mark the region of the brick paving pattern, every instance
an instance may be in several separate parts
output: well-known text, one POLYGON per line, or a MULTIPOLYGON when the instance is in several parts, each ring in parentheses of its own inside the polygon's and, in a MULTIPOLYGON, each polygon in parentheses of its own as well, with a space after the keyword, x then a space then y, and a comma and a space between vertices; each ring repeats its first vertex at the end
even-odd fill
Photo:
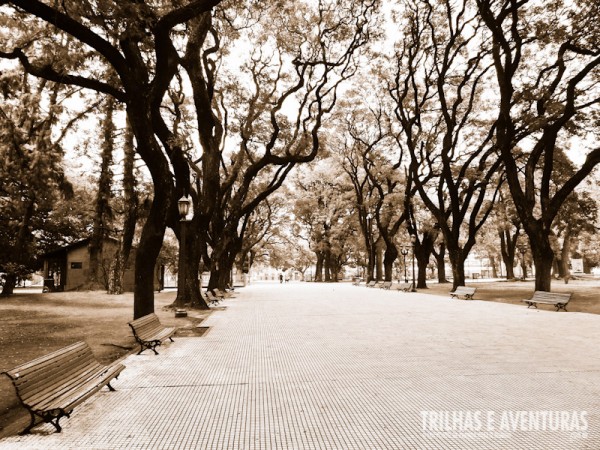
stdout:
POLYGON ((103 391, 75 410, 71 418, 63 420, 63 433, 55 434, 51 425, 38 426, 31 435, 0 440, 0 449, 440 449, 599 449, 600 441, 600 316, 529 309, 523 306, 370 289, 347 284, 259 283, 243 289, 203 324, 212 328, 202 337, 179 338, 160 349, 160 355, 130 355, 123 363, 128 367, 113 384, 117 392, 103 391), (519 417, 520 413, 567 412, 568 430, 534 430, 530 422, 501 428, 519 417), (588 429, 577 431, 571 421, 584 414, 588 429), (440 419, 435 427, 424 425, 424 414, 440 419), (494 418, 493 429, 484 422, 488 414, 494 418))

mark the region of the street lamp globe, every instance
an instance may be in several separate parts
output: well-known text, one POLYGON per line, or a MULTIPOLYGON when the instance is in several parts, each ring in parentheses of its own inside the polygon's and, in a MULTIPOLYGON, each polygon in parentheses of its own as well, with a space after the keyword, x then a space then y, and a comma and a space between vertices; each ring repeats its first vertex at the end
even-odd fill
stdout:
POLYGON ((187 217, 189 211, 190 205, 190 201, 187 196, 182 196, 178 201, 178 210, 181 221, 185 221, 187 217))

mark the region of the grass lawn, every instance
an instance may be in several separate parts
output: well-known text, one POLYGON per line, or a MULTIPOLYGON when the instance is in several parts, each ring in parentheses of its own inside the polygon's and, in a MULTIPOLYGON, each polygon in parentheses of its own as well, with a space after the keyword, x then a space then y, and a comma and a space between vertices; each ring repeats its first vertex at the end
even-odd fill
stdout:
MULTIPOLYGON (((122 358, 133 351, 137 352, 139 348, 127 323, 133 319, 133 293, 128 293, 116 296, 99 291, 86 292, 43 293, 18 293, 10 297, 0 299, 0 349, 2 356, 0 360, 0 372, 81 340, 87 341, 99 362, 105 364, 122 358)), ((0 378, 0 438, 19 432, 29 423, 29 413, 19 405, 12 384, 8 378, 4 374, 0 378)), ((175 318, 173 311, 165 308, 172 303, 176 294, 172 292, 155 293, 155 311, 164 325, 179 327, 175 336, 187 336, 201 333, 197 326, 211 311, 190 311, 187 318, 175 318)))
MULTIPOLYGON (((509 303, 526 307, 522 300, 530 298, 534 291, 534 280, 520 281, 493 281, 467 280, 466 285, 478 288, 473 299, 509 303)), ((571 280, 567 285, 561 280, 553 280, 551 288, 552 292, 569 292, 573 294, 567 308, 568 312, 580 312, 600 314, 600 279, 585 278, 587 279, 571 280)), ((438 295, 448 295, 453 285, 432 283, 427 290, 419 290, 420 293, 426 293, 438 295)), ((552 305, 538 305, 539 309, 555 310, 552 305)))

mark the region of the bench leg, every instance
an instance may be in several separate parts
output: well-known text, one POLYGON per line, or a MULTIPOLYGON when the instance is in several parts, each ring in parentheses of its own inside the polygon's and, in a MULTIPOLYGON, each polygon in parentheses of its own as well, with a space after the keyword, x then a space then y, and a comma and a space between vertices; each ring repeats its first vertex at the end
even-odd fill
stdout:
POLYGON ((21 435, 25 435, 29 434, 30 431, 35 425, 36 420, 34 419, 36 418, 35 414, 31 411, 29 409, 29 411, 31 418, 29 425, 22 431, 18 434, 21 435))
POLYGON ((154 347, 157 345, 149 345, 141 344, 141 346, 140 351, 136 354, 139 355, 144 351, 147 349, 149 349, 153 351, 157 356, 158 354, 154 347))
POLYGON ((554 306, 556 306, 556 310, 557 312, 561 310, 562 308, 565 312, 569 312, 566 309, 566 305, 561 303, 559 303, 554 306))
POLYGON ((527 307, 528 309, 532 306, 536 308, 537 310, 537 304, 533 302, 526 302, 528 306, 527 307))
MULTIPOLYGON (((67 412, 61 411, 57 413, 37 414, 37 416, 41 418, 43 422, 52 424, 56 429, 55 433, 59 433, 62 431, 62 427, 60 426, 59 422, 62 417, 70 417, 70 414, 67 412)), ((30 424, 18 435, 24 435, 29 434, 31 430, 36 424, 36 415, 33 411, 29 410, 31 417, 30 424)))
POLYGON ((157 346, 155 345, 149 348, 153 351, 155 355, 156 355, 160 354, 156 351, 155 347, 157 346))
POLYGON ((54 418, 48 417, 47 419, 43 419, 48 423, 51 423, 56 429, 56 433, 60 433, 62 430, 61 425, 60 427, 59 420, 64 416, 69 417, 69 413, 64 413, 54 418))

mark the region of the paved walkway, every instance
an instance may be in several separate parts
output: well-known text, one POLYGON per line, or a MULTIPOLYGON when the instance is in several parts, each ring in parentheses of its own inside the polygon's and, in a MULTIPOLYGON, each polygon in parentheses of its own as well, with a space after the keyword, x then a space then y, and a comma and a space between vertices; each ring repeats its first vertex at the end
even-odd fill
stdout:
POLYGON ((529 309, 521 306, 370 289, 343 284, 278 283, 249 285, 206 321, 211 330, 203 337, 180 338, 162 348, 158 357, 151 354, 127 357, 125 370, 114 384, 117 392, 102 391, 64 420, 62 434, 52 434, 52 426, 42 425, 29 436, 0 440, 0 449, 184 449, 561 449, 600 449, 600 316, 529 309))

